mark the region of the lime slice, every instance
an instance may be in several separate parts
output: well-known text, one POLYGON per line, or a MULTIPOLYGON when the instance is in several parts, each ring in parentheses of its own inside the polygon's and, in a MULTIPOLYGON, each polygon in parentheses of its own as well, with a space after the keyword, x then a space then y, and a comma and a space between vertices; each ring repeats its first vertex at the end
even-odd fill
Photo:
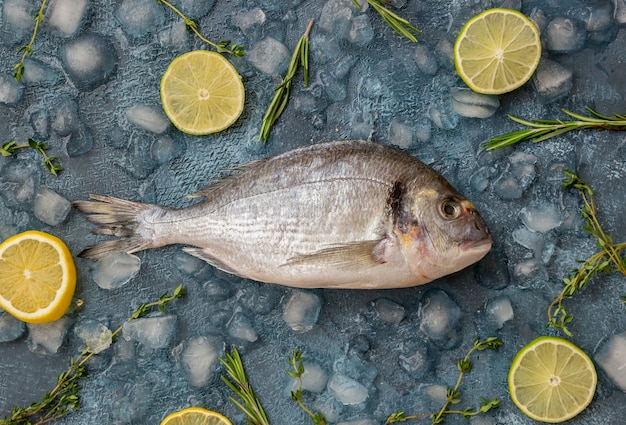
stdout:
POLYGON ((515 10, 499 8, 486 10, 472 18, 465 24, 457 38, 454 48, 454 59, 457 72, 462 79, 473 91, 484 94, 502 94, 513 90, 521 86, 530 79, 537 67, 541 56, 541 43, 538 29, 532 21, 521 13, 515 10))
POLYGON ((552 423, 562 422, 570 419, 577 415, 588 406, 594 396, 597 380, 596 372, 592 361, 581 349, 567 340, 561 338, 544 336, 536 339, 520 350, 513 361, 508 376, 509 389, 512 400, 524 414, 537 421, 552 423))
POLYGON ((220 54, 204 50, 197 50, 189 52, 177 57, 170 63, 161 80, 160 93, 164 111, 172 123, 183 132, 194 135, 204 135, 222 131, 234 123, 242 113, 244 104, 244 88, 241 78, 231 63, 220 54))
POLYGON ((224 416, 217 412, 197 407, 191 407, 173 413, 168 416, 162 421, 160 425, 232 425, 232 423, 224 416))

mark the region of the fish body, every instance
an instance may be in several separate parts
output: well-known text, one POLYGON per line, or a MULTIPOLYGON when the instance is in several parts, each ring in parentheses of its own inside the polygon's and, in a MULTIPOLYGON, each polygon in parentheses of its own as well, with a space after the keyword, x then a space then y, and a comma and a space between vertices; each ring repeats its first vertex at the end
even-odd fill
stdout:
POLYGON ((486 225, 470 201, 457 192, 441 175, 409 155, 390 147, 367 141, 336 141, 303 147, 242 166, 192 196, 204 199, 186 208, 177 209, 91 194, 92 201, 74 201, 75 207, 87 214, 87 218, 100 226, 96 233, 119 236, 123 238, 102 242, 86 249, 80 256, 96 259, 111 251, 125 251, 130 253, 171 244, 186 244, 185 251, 226 272, 250 279, 296 287, 375 289, 405 287, 420 285, 459 270, 481 259, 490 249, 492 240, 486 225))

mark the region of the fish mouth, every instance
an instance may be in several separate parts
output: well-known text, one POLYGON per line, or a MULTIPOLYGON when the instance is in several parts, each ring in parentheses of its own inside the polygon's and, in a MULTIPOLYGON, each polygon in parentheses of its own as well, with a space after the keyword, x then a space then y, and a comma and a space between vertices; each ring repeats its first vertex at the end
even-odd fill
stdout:
POLYGON ((488 250, 492 244, 493 240, 491 236, 487 235, 486 237, 478 240, 474 240, 463 242, 461 245, 461 249, 465 251, 466 250, 473 250, 479 248, 488 250))

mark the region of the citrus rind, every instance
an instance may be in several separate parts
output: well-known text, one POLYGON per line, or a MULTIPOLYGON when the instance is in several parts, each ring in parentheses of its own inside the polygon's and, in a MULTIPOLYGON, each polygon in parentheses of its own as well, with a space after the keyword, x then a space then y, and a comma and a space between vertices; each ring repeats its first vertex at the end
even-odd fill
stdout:
POLYGON ((464 26, 457 37, 454 47, 454 62, 458 74, 468 87, 477 93, 497 95, 507 93, 524 85, 533 75, 541 58, 541 43, 539 31, 534 23, 527 17, 517 10, 501 8, 493 8, 484 11, 470 19, 464 26))

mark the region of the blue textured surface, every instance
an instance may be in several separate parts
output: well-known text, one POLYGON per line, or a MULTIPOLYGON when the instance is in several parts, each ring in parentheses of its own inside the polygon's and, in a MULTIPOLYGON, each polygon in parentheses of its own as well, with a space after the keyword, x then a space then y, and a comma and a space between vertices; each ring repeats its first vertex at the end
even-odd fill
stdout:
MULTIPOLYGON (((59 235, 75 254, 97 239, 87 221, 73 210, 61 224, 49 226, 34 217, 35 191, 45 185, 68 200, 85 199, 89 192, 183 207, 185 195, 200 189, 221 170, 302 145, 336 139, 369 138, 381 143, 397 144, 437 170, 477 205, 494 236, 493 252, 476 266, 421 287, 383 291, 309 290, 321 311, 309 311, 310 331, 292 331, 283 317, 295 289, 242 280, 194 263, 176 246, 140 253, 141 272, 127 284, 111 291, 99 288, 92 278, 93 262, 77 258, 78 284, 76 295, 84 304, 69 314, 68 331, 57 354, 33 353, 28 329, 16 341, 0 342, 0 417, 9 414, 12 406, 39 400, 82 347, 74 327, 95 321, 115 330, 136 307, 183 283, 189 295, 167 308, 177 319, 154 349, 132 330, 89 363, 90 377, 83 382, 81 409, 56 422, 71 424, 155 424, 174 411, 194 404, 223 412, 239 425, 244 418, 228 400, 229 391, 219 379, 223 367, 214 362, 207 376, 190 379, 183 364, 184 353, 209 352, 206 348, 237 346, 273 425, 308 423, 308 419, 286 395, 288 356, 296 346, 328 376, 349 377, 368 390, 365 402, 345 406, 331 385, 305 394, 305 403, 324 411, 333 423, 367 419, 380 424, 396 409, 412 413, 430 412, 441 405, 429 395, 434 387, 454 385, 457 375, 455 364, 476 337, 499 336, 505 343, 498 353, 484 352, 474 357, 475 367, 461 385, 463 407, 477 404, 480 396, 501 399, 501 407, 485 416, 484 424, 532 424, 507 397, 506 374, 516 351, 537 336, 553 332, 545 328, 547 305, 560 289, 562 277, 595 250, 594 241, 580 229, 578 193, 561 189, 562 168, 571 168, 595 188, 603 226, 619 242, 626 236, 625 196, 626 161, 624 132, 576 132, 536 145, 529 143, 489 154, 479 146, 490 137, 519 128, 506 114, 529 118, 564 118, 561 107, 582 113, 586 104, 605 114, 626 112, 626 11, 622 1, 401 1, 396 12, 424 31, 416 45, 394 34, 373 10, 357 11, 350 0, 308 1, 184 1, 181 9, 198 20, 200 31, 211 40, 229 39, 246 47, 248 56, 231 60, 242 76, 247 92, 244 112, 232 128, 204 138, 185 135, 169 125, 160 135, 129 122, 127 109, 142 104, 160 113, 159 80, 170 61, 182 52, 207 46, 181 28, 180 19, 159 2, 90 0, 71 35, 44 22, 34 46, 29 78, 18 87, 11 76, 19 47, 28 41, 33 23, 14 27, 11 18, 33 15, 37 7, 22 0, 0 1, 0 95, 0 123, 1 141, 43 139, 65 168, 58 178, 48 174, 32 151, 0 160, 0 238, 33 228, 59 235), (450 87, 464 87, 451 61, 452 44, 464 22, 479 11, 501 5, 519 8, 541 22, 545 58, 560 64, 571 77, 561 95, 547 100, 532 81, 514 92, 499 97, 500 107, 486 119, 460 117, 451 106, 450 87), (259 53, 265 66, 272 61, 254 49, 269 36, 290 51, 312 17, 316 20, 311 36, 311 86, 305 89, 297 75, 290 102, 265 145, 257 141, 261 118, 286 67, 279 59, 269 75, 252 59, 259 53), (549 49, 545 36, 554 18, 570 18, 585 41, 565 52, 555 44, 549 49), (91 70, 69 65, 77 45, 89 41, 102 62, 91 70), (499 301, 509 299, 514 316, 499 329, 488 312, 489 300, 499 301), (449 312, 447 332, 440 334, 426 318, 436 302, 449 312), (555 226, 541 233, 524 221, 530 211, 547 211, 555 226)), ((590 287, 571 301, 573 341, 593 357, 611 336, 626 331, 626 315, 618 300, 626 291, 622 275, 595 278, 590 287)), ((571 424, 621 424, 626 414, 626 396, 598 366, 599 380, 595 402, 571 424)))

